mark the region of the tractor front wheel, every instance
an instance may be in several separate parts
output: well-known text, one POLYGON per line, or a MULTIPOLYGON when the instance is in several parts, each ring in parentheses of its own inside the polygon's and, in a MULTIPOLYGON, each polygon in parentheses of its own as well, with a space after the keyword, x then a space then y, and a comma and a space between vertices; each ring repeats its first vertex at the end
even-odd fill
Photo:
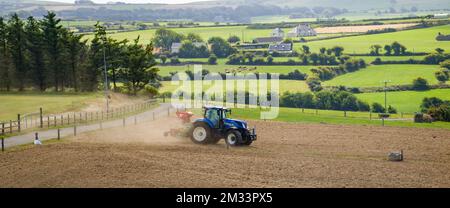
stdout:
POLYGON ((225 139, 227 144, 230 146, 237 146, 241 144, 242 140, 242 135, 239 131, 235 130, 233 130, 228 132, 225 139))

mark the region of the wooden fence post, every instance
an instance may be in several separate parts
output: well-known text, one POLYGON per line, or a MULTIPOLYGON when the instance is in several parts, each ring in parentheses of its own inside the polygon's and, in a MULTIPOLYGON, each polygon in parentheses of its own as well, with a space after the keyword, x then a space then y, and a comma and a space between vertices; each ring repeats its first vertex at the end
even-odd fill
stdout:
POLYGON ((369 115, 369 120, 372 120, 372 112, 370 110, 369 115))
POLYGON ((10 124, 9 129, 10 127, 10 132, 12 135, 13 131, 13 125, 11 124, 13 124, 12 120, 10 120, 10 124))
POLYGON ((57 118, 58 117, 54 116, 54 125, 56 128, 57 124, 57 118))
POLYGON ((60 140, 60 129, 58 127, 57 132, 57 139, 60 140))
POLYGON ((40 111, 40 128, 43 128, 43 110, 41 106, 40 111))
POLYGON ((61 124, 63 127, 64 123, 64 117, 62 113, 61 118, 61 124))
POLYGON ((77 127, 75 123, 74 128, 74 136, 78 135, 77 134, 77 127))
POLYGON ((4 135, 5 133, 5 124, 3 123, 1 124, 2 128, 1 135, 4 135))
POLYGON ((47 116, 47 124, 48 124, 47 126, 49 129, 50 125, 50 118, 51 117, 47 116))
POLYGON ((1 147, 3 153, 5 149, 4 146, 4 138, 2 135, 1 140, 1 147))
POLYGON ((347 117, 347 113, 348 112, 344 111, 344 117, 347 117))
POLYGON ((17 119, 18 125, 18 132, 21 132, 21 116, 22 115, 18 114, 18 121, 17 119))

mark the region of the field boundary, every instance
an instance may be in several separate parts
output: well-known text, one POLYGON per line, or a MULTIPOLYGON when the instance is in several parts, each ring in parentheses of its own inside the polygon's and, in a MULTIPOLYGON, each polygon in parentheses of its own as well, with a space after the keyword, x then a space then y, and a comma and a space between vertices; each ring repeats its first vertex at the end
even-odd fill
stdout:
POLYGON ((23 116, 19 113, 16 120, 0 121, 0 136, 2 137, 25 133, 31 130, 48 128, 47 129, 81 124, 85 124, 110 120, 142 112, 147 110, 154 105, 158 101, 155 99, 151 99, 140 103, 113 108, 107 110, 95 111, 68 112, 59 114, 49 114, 45 115, 43 108, 40 108, 38 112, 29 113, 23 116))

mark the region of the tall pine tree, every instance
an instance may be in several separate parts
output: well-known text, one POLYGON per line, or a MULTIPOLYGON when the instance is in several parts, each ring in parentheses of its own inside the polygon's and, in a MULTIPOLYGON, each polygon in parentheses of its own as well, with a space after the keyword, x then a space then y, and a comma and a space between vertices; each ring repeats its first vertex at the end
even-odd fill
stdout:
POLYGON ((62 28, 59 24, 61 20, 56 18, 56 14, 52 12, 48 12, 48 14, 44 16, 44 18, 42 21, 42 27, 44 38, 43 37, 44 42, 44 46, 46 50, 46 54, 48 59, 48 69, 52 72, 53 84, 55 88, 55 91, 59 91, 59 87, 62 79, 63 79, 63 75, 62 71, 65 70, 61 68, 61 55, 62 50, 60 42, 60 37, 62 28))
POLYGON ((32 17, 27 18, 27 23, 25 27, 26 36, 27 44, 27 49, 29 56, 29 60, 32 77, 33 82, 35 86, 37 86, 40 91, 46 91, 46 71, 44 61, 43 38, 43 33, 40 26, 39 22, 32 17))
POLYGON ((24 22, 19 18, 17 14, 13 14, 10 19, 8 23, 8 41, 9 51, 13 60, 14 71, 15 77, 17 81, 17 86, 19 91, 23 91, 25 87, 26 78, 28 66, 27 67, 25 54, 26 46, 26 40, 24 28, 24 22))
POLYGON ((7 26, 2 17, 0 17, 0 89, 5 89, 9 92, 11 88, 10 67, 10 58, 8 49, 7 32, 7 26))

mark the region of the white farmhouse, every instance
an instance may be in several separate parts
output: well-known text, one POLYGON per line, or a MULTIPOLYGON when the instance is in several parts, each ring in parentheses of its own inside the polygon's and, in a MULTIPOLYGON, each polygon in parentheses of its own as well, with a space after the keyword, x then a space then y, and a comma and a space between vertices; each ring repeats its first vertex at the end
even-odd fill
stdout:
POLYGON ((172 43, 171 48, 171 53, 179 53, 180 49, 182 45, 182 43, 177 42, 173 42, 175 43, 172 43))
POLYGON ((315 36, 317 35, 316 31, 308 24, 300 24, 287 34, 288 37, 291 38, 300 37, 315 36))
POLYGON ((275 28, 272 32, 271 36, 274 37, 279 37, 284 38, 284 31, 280 28, 275 28))

